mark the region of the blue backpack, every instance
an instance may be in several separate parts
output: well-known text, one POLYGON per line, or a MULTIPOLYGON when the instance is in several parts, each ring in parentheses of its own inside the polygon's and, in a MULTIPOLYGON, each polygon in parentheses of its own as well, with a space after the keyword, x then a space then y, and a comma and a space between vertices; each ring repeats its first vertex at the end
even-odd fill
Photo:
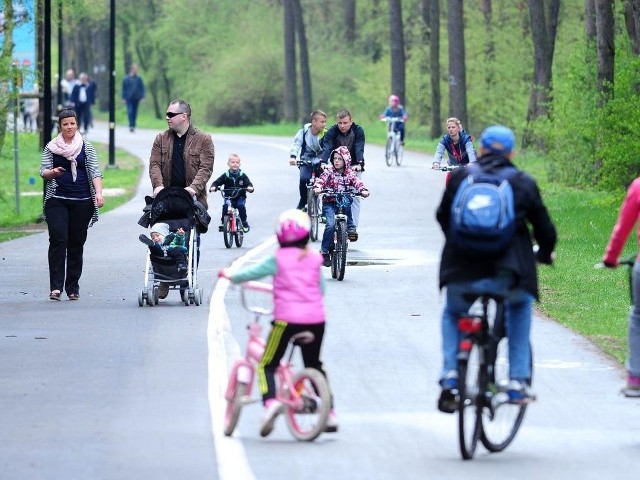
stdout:
POLYGON ((476 165, 471 164, 467 167, 471 172, 460 184, 455 195, 451 208, 448 241, 458 250, 462 253, 480 257, 494 257, 504 253, 511 242, 516 230, 516 222, 513 189, 508 179, 519 171, 512 167, 502 169, 497 172, 486 172, 476 165))

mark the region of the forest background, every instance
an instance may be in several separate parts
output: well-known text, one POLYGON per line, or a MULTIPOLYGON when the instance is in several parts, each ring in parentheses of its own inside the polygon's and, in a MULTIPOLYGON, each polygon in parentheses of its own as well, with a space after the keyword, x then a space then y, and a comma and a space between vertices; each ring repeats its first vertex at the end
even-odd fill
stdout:
MULTIPOLYGON (((326 110, 332 119, 337 109, 348 108, 366 131, 369 142, 385 136, 377 116, 385 109, 389 93, 399 94, 409 114, 407 147, 432 153, 449 116, 457 116, 476 139, 487 124, 502 123, 515 129, 519 142, 517 164, 536 176, 560 235, 556 267, 540 269, 544 313, 590 338, 620 361, 625 357, 628 296, 625 272, 593 271, 593 264, 600 259, 627 184, 640 174, 640 60, 640 0, 326 0, 320 3, 302 0, 116 0, 116 85, 117 119, 127 118, 120 100, 120 84, 132 62, 138 64, 147 87, 147 97, 141 105, 140 126, 164 129, 164 109, 170 100, 183 97, 193 105, 193 123, 214 133, 224 128, 261 125, 269 132, 292 136, 313 109, 326 110)), ((91 73, 99 88, 97 111, 108 112, 109 0, 53 0, 54 32, 61 23, 63 68, 91 73)), ((9 78, 11 56, 5 41, 0 59, 0 78, 9 78)), ((0 212, 11 209, 11 194, 0 188, 0 212)), ((1 151, 0 171, 11 153, 1 151)), ((635 253, 638 247, 630 242, 626 253, 635 253)), ((0 126, 5 113, 0 100, 0 126)), ((12 145, 9 131, 5 145, 12 145)), ((54 38, 53 55, 58 55, 54 38)))

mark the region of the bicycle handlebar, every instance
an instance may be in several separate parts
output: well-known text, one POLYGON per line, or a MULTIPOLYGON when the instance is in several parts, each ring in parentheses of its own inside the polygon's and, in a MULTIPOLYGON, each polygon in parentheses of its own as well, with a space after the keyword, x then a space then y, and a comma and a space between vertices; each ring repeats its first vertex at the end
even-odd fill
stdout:
POLYGON ((404 123, 405 121, 406 120, 401 117, 383 117, 379 120, 382 121, 390 123, 404 123))
POLYGON ((462 166, 458 165, 445 165, 435 169, 435 170, 439 170, 445 172, 453 171, 459 168, 463 168, 462 166))
POLYGON ((343 195, 353 197, 358 197, 367 198, 362 196, 361 192, 349 191, 339 191, 332 189, 322 189, 320 193, 320 194, 324 195, 333 196, 343 195))
POLYGON ((247 281, 240 284, 240 289, 241 303, 246 310, 259 315, 271 315, 273 312, 273 308, 268 309, 266 308, 249 305, 245 292, 248 290, 271 294, 273 291, 273 285, 262 282, 252 281, 247 281))

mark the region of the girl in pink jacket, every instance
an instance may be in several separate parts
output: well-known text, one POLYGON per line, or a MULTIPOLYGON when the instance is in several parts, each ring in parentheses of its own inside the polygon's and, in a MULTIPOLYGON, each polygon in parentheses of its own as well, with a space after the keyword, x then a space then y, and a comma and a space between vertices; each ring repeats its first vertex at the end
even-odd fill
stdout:
MULTIPOLYGON (((627 383, 621 392, 628 397, 640 397, 640 260, 640 255, 634 263, 632 276, 633 305, 630 310, 628 320, 628 347, 629 351, 626 366, 628 374, 627 383)), ((633 228, 640 218, 640 177, 635 179, 629 188, 620 210, 618 218, 610 237, 603 259, 604 265, 609 268, 615 268, 618 264, 618 259, 633 228)), ((640 242, 640 229, 638 233, 640 242)))
MULTIPOLYGON (((220 276, 237 283, 260 279, 266 276, 273 276, 274 314, 273 327, 268 336, 264 354, 258 366, 258 378, 265 408, 260 434, 265 437, 272 431, 277 417, 282 411, 282 405, 275 397, 275 372, 292 336, 303 331, 311 331, 314 336, 314 341, 300 346, 305 367, 316 369, 326 375, 319 357, 325 328, 325 312, 323 299, 324 287, 324 278, 321 272, 323 260, 321 255, 308 247, 310 227, 309 216, 299 210, 289 210, 280 215, 276 229, 276 234, 280 247, 274 253, 257 264, 232 272, 225 269, 220 272, 220 276)), ((338 427, 335 413, 332 408, 325 432, 336 432, 338 427)))

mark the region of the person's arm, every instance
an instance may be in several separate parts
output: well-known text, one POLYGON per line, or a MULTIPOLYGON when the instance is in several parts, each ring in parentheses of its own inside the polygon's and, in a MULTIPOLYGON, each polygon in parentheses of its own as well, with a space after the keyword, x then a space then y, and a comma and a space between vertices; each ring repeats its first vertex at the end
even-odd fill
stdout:
POLYGON ((364 130, 360 125, 356 129, 355 134, 354 147, 356 155, 356 162, 360 167, 362 171, 364 171, 365 163, 364 153, 365 143, 365 134, 364 130))
POLYGON ((301 128, 297 133, 294 138, 292 146, 290 150, 290 159, 289 161, 290 165, 296 165, 296 158, 300 153, 303 142, 304 128, 301 128))
POLYGON ((153 144, 149 161, 149 174, 154 197, 164 188, 164 181, 161 167, 162 151, 162 134, 158 134, 155 139, 153 144))
POLYGON ((245 187, 249 193, 254 191, 254 188, 253 184, 249 178, 246 174, 247 173, 243 173, 244 178, 245 182, 245 187))
POLYGON ((438 145, 436 151, 434 155, 433 161, 432 168, 439 168, 441 165, 442 160, 445 149, 444 140, 441 140, 438 145))
POLYGON ((269 255, 257 264, 245 267, 235 272, 229 273, 228 278, 235 284, 253 280, 257 280, 269 276, 276 275, 277 267, 275 255, 269 255))
POLYGON ((333 126, 326 132, 323 138, 322 143, 323 148, 319 156, 322 160, 322 163, 327 163, 331 154, 336 135, 337 127, 333 126))
POLYGON ((203 135, 202 142, 200 146, 198 169, 195 176, 191 182, 186 188, 192 195, 196 195, 200 192, 204 192, 206 196, 206 185, 212 175, 215 155, 215 151, 212 139, 210 135, 204 132, 197 132, 201 135, 203 135))
POLYGON ((529 206, 527 212, 527 219, 533 228, 533 237, 539 248, 536 254, 537 261, 544 264, 549 264, 553 263, 552 256, 557 240, 557 232, 545 206, 535 180, 526 174, 521 173, 518 175, 524 175, 526 179, 530 182, 531 187, 526 187, 526 191, 530 191, 534 195, 528 200, 529 206))
POLYGON ((640 215, 640 177, 632 183, 621 206, 617 220, 610 237, 603 259, 603 263, 607 266, 613 266, 617 265, 619 256, 623 249, 627 239, 638 219, 640 215))
POLYGON ((475 150, 473 144, 473 142, 470 136, 467 136, 466 142, 465 144, 465 148, 469 161, 469 163, 473 163, 477 161, 475 150))
POLYGON ((99 209, 104 205, 102 178, 102 173, 99 167, 97 152, 91 143, 85 141, 84 146, 86 157, 86 168, 93 185, 95 193, 95 202, 99 209))

